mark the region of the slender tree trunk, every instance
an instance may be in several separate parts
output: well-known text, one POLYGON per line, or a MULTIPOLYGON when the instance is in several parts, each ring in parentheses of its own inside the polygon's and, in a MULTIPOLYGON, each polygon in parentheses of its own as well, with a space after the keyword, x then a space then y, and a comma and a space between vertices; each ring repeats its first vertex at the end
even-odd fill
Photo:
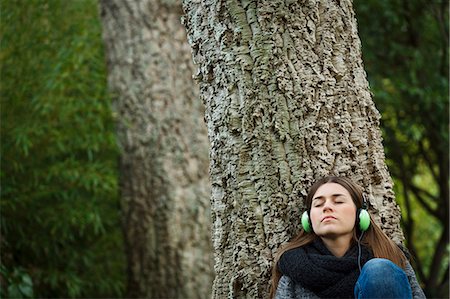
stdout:
POLYGON ((197 79, 200 85, 200 94, 206 106, 206 117, 210 143, 210 173, 212 185, 213 242, 216 259, 213 298, 262 298, 267 295, 273 255, 280 244, 286 241, 298 231, 303 202, 309 187, 317 178, 330 174, 349 176, 363 186, 370 198, 371 211, 384 230, 397 242, 403 241, 399 210, 394 198, 391 179, 386 167, 379 126, 380 116, 372 101, 361 57, 361 47, 351 1, 296 1, 264 0, 260 1, 216 0, 193 1, 185 0, 183 4, 186 15, 184 21, 195 62, 198 66, 197 79))
POLYGON ((122 150, 120 162, 120 190, 122 199, 123 221, 128 261, 128 286, 127 297, 152 298, 206 298, 210 296, 213 277, 212 262, 212 246, 210 236, 210 215, 208 169, 208 140, 203 118, 204 112, 202 104, 198 99, 198 91, 192 81, 193 66, 189 47, 186 41, 185 31, 180 22, 181 5, 167 1, 133 0, 101 0, 101 10, 109 71, 108 82, 114 98, 118 123, 118 139, 122 150))

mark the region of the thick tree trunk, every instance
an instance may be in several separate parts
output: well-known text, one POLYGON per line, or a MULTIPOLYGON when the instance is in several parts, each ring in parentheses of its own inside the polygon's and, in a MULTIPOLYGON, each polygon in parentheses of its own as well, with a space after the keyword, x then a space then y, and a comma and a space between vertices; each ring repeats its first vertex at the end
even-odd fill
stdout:
POLYGON ((210 236, 210 215, 208 169, 208 144, 206 128, 203 121, 204 109, 198 98, 198 90, 192 82, 192 60, 184 29, 180 22, 181 6, 165 1, 138 0, 134 1, 114 0, 102 0, 101 10, 109 71, 108 82, 114 98, 118 122, 118 137, 121 148, 120 173, 120 184, 128 265, 128 286, 127 297, 152 298, 206 298, 210 296, 213 277, 212 262, 212 246, 210 236))
POLYGON ((248 1, 184 0, 185 23, 195 62, 199 67, 197 78, 200 84, 200 94, 206 106, 206 118, 211 147, 210 151, 211 163, 213 235, 216 277, 213 288, 213 298, 261 298, 266 296, 274 252, 280 244, 288 240, 298 229, 305 196, 310 185, 318 178, 330 174, 349 176, 363 186, 370 199, 372 212, 385 231, 398 243, 404 239, 399 225, 400 215, 392 189, 392 181, 385 165, 379 122, 380 116, 372 101, 361 57, 360 41, 351 1, 282 1, 278 0, 248 1))

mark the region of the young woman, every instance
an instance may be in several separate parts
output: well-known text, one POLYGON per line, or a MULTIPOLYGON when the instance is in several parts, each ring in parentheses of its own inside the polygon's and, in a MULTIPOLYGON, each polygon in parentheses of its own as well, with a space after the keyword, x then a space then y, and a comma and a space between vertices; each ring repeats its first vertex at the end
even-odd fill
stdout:
POLYGON ((279 250, 272 273, 271 298, 281 299, 288 298, 294 299, 301 298, 426 298, 418 283, 413 270, 400 247, 388 238, 367 212, 367 204, 361 188, 346 177, 326 177, 316 182, 311 188, 306 199, 306 204, 309 209, 302 217, 303 228, 297 236, 279 250))

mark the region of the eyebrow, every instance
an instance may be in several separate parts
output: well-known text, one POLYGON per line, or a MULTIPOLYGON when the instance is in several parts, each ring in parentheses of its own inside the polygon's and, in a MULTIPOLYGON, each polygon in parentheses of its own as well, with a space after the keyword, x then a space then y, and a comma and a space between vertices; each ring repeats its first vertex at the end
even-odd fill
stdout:
MULTIPOLYGON (((333 197, 333 198, 341 196, 346 196, 343 194, 334 194, 330 196, 333 197)), ((319 196, 312 199, 314 200, 311 201, 323 199, 325 197, 323 196, 319 196)))

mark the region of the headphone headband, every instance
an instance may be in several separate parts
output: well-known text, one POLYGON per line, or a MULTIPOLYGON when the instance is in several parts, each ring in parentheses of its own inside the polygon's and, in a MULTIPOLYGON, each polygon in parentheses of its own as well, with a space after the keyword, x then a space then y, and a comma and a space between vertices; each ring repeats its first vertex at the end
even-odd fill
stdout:
POLYGON ((363 200, 362 205, 362 209, 363 209, 367 210, 368 206, 368 202, 367 195, 364 193, 363 192, 362 198, 363 200))

